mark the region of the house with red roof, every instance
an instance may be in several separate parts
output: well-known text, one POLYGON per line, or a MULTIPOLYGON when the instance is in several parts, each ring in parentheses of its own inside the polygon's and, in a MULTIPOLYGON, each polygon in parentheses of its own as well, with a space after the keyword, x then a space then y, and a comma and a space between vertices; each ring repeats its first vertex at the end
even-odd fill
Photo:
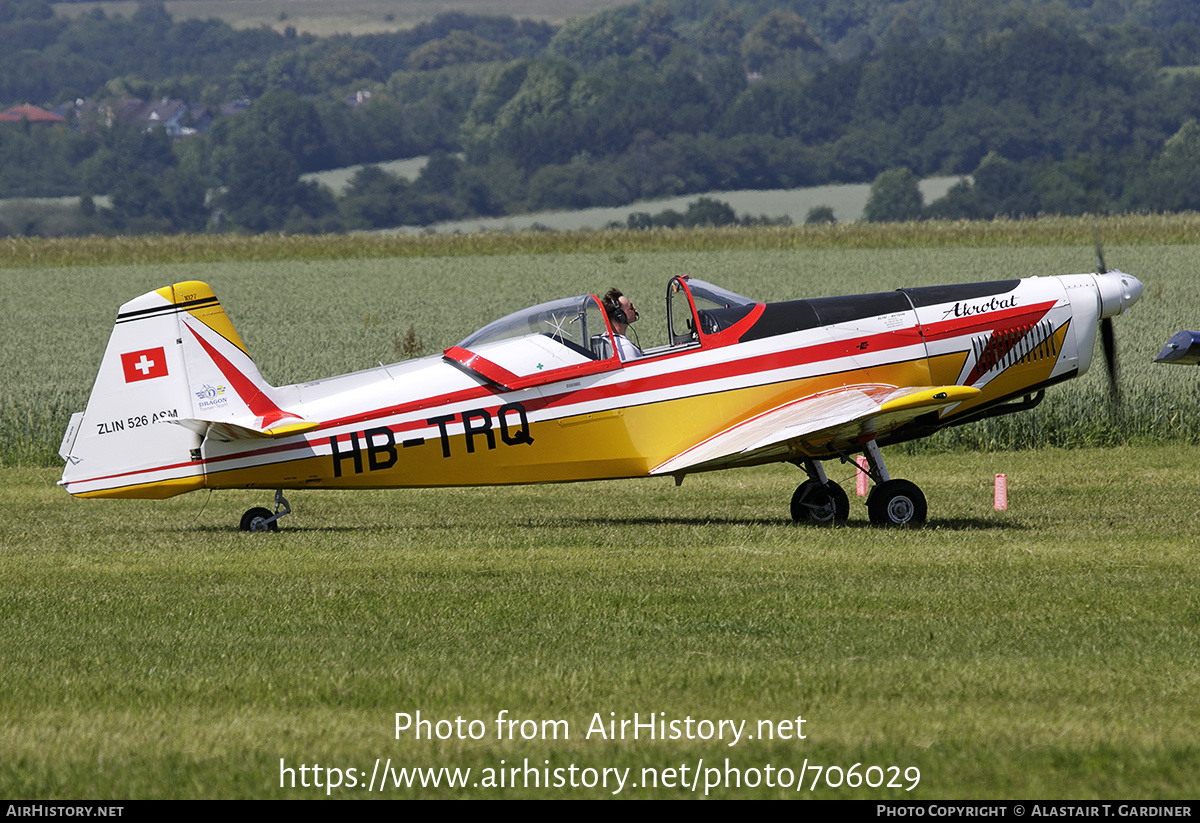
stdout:
POLYGON ((27 121, 31 123, 44 123, 49 124, 66 122, 64 117, 31 105, 25 105, 12 108, 0 113, 0 122, 16 122, 27 121))

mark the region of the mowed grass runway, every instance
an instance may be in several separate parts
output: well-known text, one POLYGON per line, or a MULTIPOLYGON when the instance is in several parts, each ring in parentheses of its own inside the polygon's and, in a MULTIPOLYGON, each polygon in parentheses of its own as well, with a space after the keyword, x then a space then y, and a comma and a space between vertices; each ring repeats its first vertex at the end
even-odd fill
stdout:
MULTIPOLYGON (((922 531, 875 530, 855 501, 849 526, 836 529, 797 527, 787 522, 786 502, 801 473, 778 466, 690 478, 678 489, 668 479, 501 489, 297 494, 280 534, 242 535, 232 525, 261 495, 206 492, 163 502, 71 500, 54 486, 54 470, 4 469, 0 495, 0 796, 29 798, 236 797, 610 797, 616 784, 583 786, 589 769, 629 769, 621 797, 703 796, 706 781, 717 797, 1026 798, 1193 798, 1200 759, 1200 598, 1196 584, 1198 454, 1195 448, 1157 448, 895 456, 892 473, 921 482, 930 498, 930 524, 922 531), (695 739, 604 739, 593 724, 632 718, 745 722, 748 735, 765 719, 790 739, 761 740, 695 739), (471 768, 468 786, 366 788, 377 760, 392 767, 471 768), (482 721, 472 729, 428 728, 450 739, 397 738, 395 713, 426 719, 482 721), (848 783, 855 763, 859 778, 886 785, 830 788, 813 768, 839 766, 828 780, 848 783), (1011 509, 993 511, 993 476, 1007 473, 1011 509), (496 717, 529 723, 498 740, 496 717), (522 769, 515 789, 494 771, 515 765, 522 769), (341 769, 336 789, 329 774, 299 773, 300 766, 341 769), (804 717, 802 741, 778 723, 804 717), (281 788, 281 759, 297 784, 281 788), (534 788, 526 764, 550 778, 534 788), (550 740, 546 720, 567 720, 550 740)), ((830 471, 854 492, 847 467, 830 471)))

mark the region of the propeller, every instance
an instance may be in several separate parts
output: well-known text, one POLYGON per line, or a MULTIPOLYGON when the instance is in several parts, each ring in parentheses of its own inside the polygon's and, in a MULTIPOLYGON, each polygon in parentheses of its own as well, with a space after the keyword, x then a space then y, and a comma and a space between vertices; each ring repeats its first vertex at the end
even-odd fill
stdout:
POLYGON ((1117 375, 1118 370, 1115 347, 1115 341, 1112 322, 1112 318, 1103 318, 1100 324, 1101 340, 1109 378, 1111 396, 1114 403, 1120 405, 1121 397, 1117 375))
MULTIPOLYGON (((1104 317, 1100 321, 1101 342, 1106 364, 1110 387, 1110 394, 1114 404, 1120 405, 1121 398, 1117 375, 1118 368, 1117 363, 1114 331, 1111 317, 1104 317)), ((1101 275, 1108 273, 1103 254, 1103 248, 1098 229, 1093 226, 1093 233, 1096 252, 1096 274, 1101 275)))

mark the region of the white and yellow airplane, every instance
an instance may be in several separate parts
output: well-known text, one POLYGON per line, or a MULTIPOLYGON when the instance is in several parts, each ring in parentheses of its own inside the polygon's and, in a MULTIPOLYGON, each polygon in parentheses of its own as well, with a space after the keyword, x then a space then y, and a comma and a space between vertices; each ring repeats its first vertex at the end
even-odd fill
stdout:
POLYGON ((617 354, 615 308, 593 294, 533 306, 490 324, 439 355, 297 385, 273 387, 264 380, 210 287, 200 282, 177 283, 145 294, 121 306, 86 411, 73 415, 60 450, 67 464, 60 484, 77 497, 163 498, 198 489, 275 489, 275 509, 253 508, 241 519, 242 530, 272 530, 291 508, 282 492, 297 489, 428 487, 558 482, 670 475, 679 483, 688 473, 782 461, 800 465, 808 476, 792 496, 791 515, 798 522, 840 522, 849 516, 848 496, 823 470, 822 461, 865 453, 874 487, 866 503, 872 523, 917 525, 926 519, 927 503, 916 484, 889 477, 879 447, 930 434, 945 427, 1033 407, 1048 387, 1088 371, 1099 325, 1111 354, 1111 319, 1138 301, 1143 286, 1135 277, 1101 267, 1098 273, 1020 279, 764 304, 690 277, 671 277, 667 290, 667 344, 623 361, 617 354))

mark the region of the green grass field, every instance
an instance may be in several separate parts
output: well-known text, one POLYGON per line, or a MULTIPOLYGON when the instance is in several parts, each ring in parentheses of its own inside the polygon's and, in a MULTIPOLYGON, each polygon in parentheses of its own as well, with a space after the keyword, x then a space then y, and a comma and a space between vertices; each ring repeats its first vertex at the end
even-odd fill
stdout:
MULTIPOLYGON (((732 765, 764 785, 711 789, 718 797, 1027 798, 1194 798, 1200 727, 1200 596, 1196 588, 1196 449, 1152 448, 894 457, 892 471, 923 483, 932 504, 928 529, 877 531, 856 502, 847 528, 825 529, 790 526, 785 504, 800 473, 777 467, 691 478, 678 490, 667 480, 482 490, 297 494, 283 532, 245 535, 231 528, 243 508, 265 502, 261 494, 192 495, 164 502, 74 501, 54 487, 54 470, 3 470, 0 508, 0 796, 41 798, 320 797, 326 789, 280 787, 280 764, 359 769, 361 784, 331 790, 335 797, 363 797, 376 757, 394 767, 472 768, 468 788, 387 788, 379 797, 609 797, 612 787, 486 788, 486 769, 528 762, 539 768, 630 768, 623 797, 694 796, 690 789, 645 788, 643 771, 732 765), (634 712, 667 720, 746 720, 751 735, 759 722, 805 719, 803 740, 606 740, 586 733, 594 720, 631 719, 634 712), (850 767, 919 769, 916 788, 809 788, 816 765, 850 767), (396 738, 395 713, 483 722, 480 740, 396 738), (498 740, 495 719, 505 709, 513 720, 567 720, 567 738, 498 740), (808 761, 804 790, 766 787, 765 766, 797 774, 808 761), (1009 477, 1010 510, 992 510, 993 476, 1009 477)), ((831 474, 854 489, 844 466, 831 474)))
MULTIPOLYGON (((57 488, 56 450, 68 414, 83 407, 118 304, 148 289, 193 277, 211 282, 268 380, 282 384, 393 361, 409 328, 435 353, 496 316, 541 300, 619 285, 639 298, 643 344, 659 342, 666 278, 684 271, 765 300, 1090 269, 1089 233, 1050 224, 877 229, 393 239, 199 239, 5 243, 0 281, 0 796, 14 798, 609 797, 623 774, 622 798, 702 796, 734 797, 1011 798, 1191 798, 1200 761, 1200 594, 1197 590, 1197 373, 1148 362, 1173 331, 1198 325, 1196 256, 1185 222, 1108 232, 1107 260, 1146 282, 1144 299, 1116 323, 1126 403, 1114 413, 1101 369, 1056 390, 1037 411, 941 436, 926 447, 887 449, 891 474, 920 483, 930 500, 927 529, 874 530, 856 498, 844 529, 794 527, 786 507, 801 472, 780 466, 691 477, 677 489, 669 479, 498 489, 296 494, 279 535, 237 533, 241 511, 270 502, 263 492, 196 493, 165 501, 76 501, 57 488), (592 723, 632 719, 732 721, 755 739, 602 739, 592 723), (478 739, 419 739, 395 728, 397 712, 434 720, 477 722, 478 739), (395 787, 395 769, 472 769, 464 786, 395 787), (1008 475, 1010 510, 992 510, 995 474, 1008 475), (341 787, 316 786, 313 765, 336 769, 341 787), (516 739, 497 739, 499 714, 518 721, 516 739), (366 789, 376 766, 392 770, 385 791, 366 789), (526 788, 525 763, 553 782, 526 788), (760 721, 778 737, 760 740, 760 721)), ((831 463, 829 475, 853 493, 853 471, 831 463)))

